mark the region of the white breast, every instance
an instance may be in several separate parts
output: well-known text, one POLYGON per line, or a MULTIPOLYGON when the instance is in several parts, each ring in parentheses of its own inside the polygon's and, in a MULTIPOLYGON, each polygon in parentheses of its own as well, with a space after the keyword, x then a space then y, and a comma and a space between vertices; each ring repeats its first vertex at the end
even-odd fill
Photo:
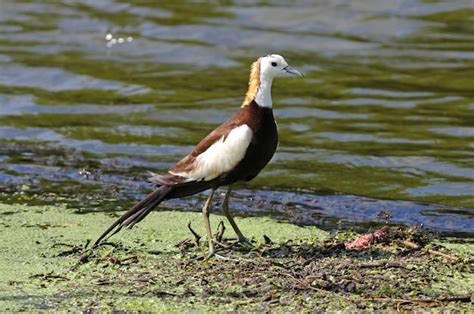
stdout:
POLYGON ((253 133, 249 126, 244 124, 233 129, 226 138, 222 137, 196 158, 193 170, 189 172, 171 173, 172 174, 184 177, 190 180, 203 180, 207 181, 211 180, 235 167, 244 157, 248 147, 252 139, 253 133))

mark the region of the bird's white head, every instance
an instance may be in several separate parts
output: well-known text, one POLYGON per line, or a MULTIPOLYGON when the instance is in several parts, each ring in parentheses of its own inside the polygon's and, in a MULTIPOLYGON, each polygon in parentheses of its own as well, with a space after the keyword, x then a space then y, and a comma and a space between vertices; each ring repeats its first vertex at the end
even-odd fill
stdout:
POLYGON ((289 73, 295 75, 302 76, 302 74, 297 70, 288 65, 285 59, 281 56, 277 54, 271 54, 259 58, 259 59, 252 64, 249 82, 249 86, 242 108, 248 105, 254 100, 260 107, 272 108, 271 89, 273 78, 283 73, 289 73))
POLYGON ((279 75, 284 73, 288 73, 294 75, 302 76, 302 74, 297 70, 288 65, 286 61, 281 55, 275 54, 270 54, 260 58, 260 80, 271 80, 275 77, 279 75))

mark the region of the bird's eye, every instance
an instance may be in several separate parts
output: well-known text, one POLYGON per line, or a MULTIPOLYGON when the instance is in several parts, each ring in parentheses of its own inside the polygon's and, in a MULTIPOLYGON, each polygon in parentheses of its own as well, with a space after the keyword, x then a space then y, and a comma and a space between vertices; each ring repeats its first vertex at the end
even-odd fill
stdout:
POLYGON ((277 64, 276 62, 272 62, 271 64, 274 68, 275 66, 276 68, 277 64))

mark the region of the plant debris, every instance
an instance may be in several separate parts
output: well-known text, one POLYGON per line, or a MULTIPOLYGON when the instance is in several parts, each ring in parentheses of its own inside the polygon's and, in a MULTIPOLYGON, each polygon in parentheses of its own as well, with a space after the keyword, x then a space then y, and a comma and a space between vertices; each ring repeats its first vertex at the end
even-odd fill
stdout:
MULTIPOLYGON (((212 259, 207 262, 203 257, 206 245, 199 243, 200 236, 188 225, 192 238, 180 241, 181 258, 172 259, 120 246, 109 248, 105 245, 90 253, 86 262, 82 261, 84 253, 74 247, 66 252, 78 256, 80 265, 71 272, 40 274, 31 277, 39 281, 69 280, 71 287, 76 285, 73 279, 79 276, 88 289, 102 291, 100 287, 110 287, 114 289, 125 289, 135 297, 155 297, 185 305, 200 304, 226 307, 230 303, 234 309, 269 310, 277 306, 290 310, 339 308, 366 309, 388 309, 405 310, 441 308, 451 304, 471 304, 472 294, 451 294, 447 292, 434 292, 432 286, 448 274, 462 270, 472 272, 472 264, 450 253, 425 248, 431 244, 426 235, 410 228, 386 227, 371 234, 370 245, 347 245, 347 243, 367 243, 368 235, 362 235, 348 242, 343 233, 322 242, 289 241, 274 244, 267 235, 262 243, 254 242, 254 249, 234 245, 234 239, 223 238, 225 227, 221 226, 218 232, 222 243, 217 247, 229 260, 212 259), (433 255, 432 251, 442 253, 433 255)), ((90 305, 91 309, 100 309, 95 305, 90 305)), ((63 251, 56 256, 65 256, 63 251)))
POLYGON ((442 240, 420 228, 386 226, 373 232, 384 235, 370 241, 370 245, 360 248, 345 246, 362 236, 353 232, 337 232, 331 236, 314 227, 301 228, 293 225, 260 218, 245 218, 242 225, 247 235, 253 235, 251 246, 239 244, 230 230, 214 215, 212 223, 217 233, 216 250, 225 259, 207 258, 207 242, 201 238, 205 231, 201 224, 185 227, 189 221, 201 221, 200 214, 172 212, 156 212, 138 228, 110 240, 93 249, 88 246, 91 234, 99 234, 109 217, 101 213, 94 215, 75 215, 62 208, 50 207, 38 207, 27 211, 19 211, 4 218, 9 222, 15 220, 21 222, 19 228, 4 228, 0 242, 2 250, 10 249, 0 267, 9 271, 2 274, 6 279, 0 301, 2 308, 10 311, 51 309, 60 311, 77 310, 88 312, 111 311, 131 312, 234 311, 250 312, 259 311, 270 312, 329 311, 394 310, 413 311, 444 310, 467 311, 472 308, 474 277, 472 245, 442 240), (62 228, 31 228, 26 225, 47 223, 69 226, 62 228), (154 229, 155 224, 165 221, 167 225, 154 229), (8 262, 22 260, 24 264, 8 262), (17 246, 11 250, 12 240, 17 246), (9 268, 14 267, 14 276, 9 268))

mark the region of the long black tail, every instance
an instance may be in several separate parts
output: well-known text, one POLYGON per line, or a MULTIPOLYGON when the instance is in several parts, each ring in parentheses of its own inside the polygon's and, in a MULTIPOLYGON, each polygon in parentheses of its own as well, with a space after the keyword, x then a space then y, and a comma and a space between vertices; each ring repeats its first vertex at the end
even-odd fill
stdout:
POLYGON ((170 185, 163 185, 156 189, 142 200, 135 205, 110 226, 96 241, 93 246, 94 247, 98 245, 103 239, 108 238, 112 236, 117 233, 124 227, 132 228, 136 224, 146 217, 154 208, 160 204, 173 189, 170 185))

